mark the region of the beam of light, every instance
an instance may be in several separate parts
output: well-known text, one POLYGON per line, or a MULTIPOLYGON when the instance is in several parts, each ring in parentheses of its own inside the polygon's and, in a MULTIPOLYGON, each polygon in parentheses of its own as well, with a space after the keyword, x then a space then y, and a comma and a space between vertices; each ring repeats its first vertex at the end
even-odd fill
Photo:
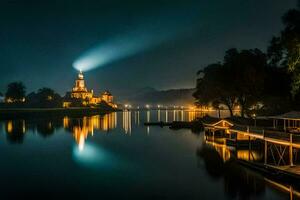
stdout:
POLYGON ((95 47, 87 51, 80 56, 73 64, 74 68, 78 70, 87 71, 99 67, 106 65, 114 61, 122 59, 133 55, 140 51, 144 50, 148 48, 154 44, 153 38, 146 38, 149 37, 145 35, 141 35, 136 37, 132 36, 123 36, 117 37, 102 43, 95 47), (152 45, 151 43, 152 40, 152 45))
POLYGON ((195 25, 192 19, 196 17, 195 16, 187 17, 174 20, 172 17, 167 17, 169 21, 161 21, 159 18, 156 23, 151 21, 140 23, 144 25, 138 25, 133 30, 122 33, 117 36, 112 37, 99 43, 90 49, 86 51, 75 60, 73 64, 73 67, 78 70, 87 71, 100 67, 102 67, 116 61, 132 56, 160 45, 163 43, 171 41, 189 35, 190 31, 194 31, 195 25))

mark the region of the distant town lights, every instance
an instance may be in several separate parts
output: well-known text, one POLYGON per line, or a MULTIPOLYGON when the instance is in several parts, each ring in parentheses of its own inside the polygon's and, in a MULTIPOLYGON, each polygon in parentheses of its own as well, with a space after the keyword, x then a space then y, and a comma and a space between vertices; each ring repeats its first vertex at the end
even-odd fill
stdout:
POLYGON ((124 107, 129 108, 133 107, 130 105, 132 104, 125 104, 124 107))

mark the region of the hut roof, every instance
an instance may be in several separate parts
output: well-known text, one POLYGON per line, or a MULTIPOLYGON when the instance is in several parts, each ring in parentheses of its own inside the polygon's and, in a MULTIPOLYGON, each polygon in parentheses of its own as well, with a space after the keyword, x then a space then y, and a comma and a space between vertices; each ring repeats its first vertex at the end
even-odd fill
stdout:
POLYGON ((291 111, 280 115, 272 116, 271 116, 268 118, 275 119, 281 119, 296 120, 300 120, 300 112, 298 111, 291 111))
POLYGON ((202 120, 203 124, 207 126, 220 126, 224 127, 233 126, 234 124, 228 120, 226 119, 213 118, 209 117, 204 117, 202 120))

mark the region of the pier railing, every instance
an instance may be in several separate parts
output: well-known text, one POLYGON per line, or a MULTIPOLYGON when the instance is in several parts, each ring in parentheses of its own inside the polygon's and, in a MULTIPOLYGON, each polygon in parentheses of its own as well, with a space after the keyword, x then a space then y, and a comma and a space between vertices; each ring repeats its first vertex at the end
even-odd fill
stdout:
POLYGON ((264 133, 264 129, 257 127, 251 126, 239 125, 234 125, 230 130, 239 132, 238 131, 244 132, 251 133, 252 133, 260 135, 263 135, 264 133))
POLYGON ((230 131, 237 132, 241 132, 250 136, 252 136, 256 137, 260 139, 272 139, 284 142, 285 144, 288 143, 286 142, 295 144, 300 145, 300 134, 289 133, 277 130, 273 130, 271 129, 252 126, 240 125, 234 125, 233 127, 229 129, 230 131))

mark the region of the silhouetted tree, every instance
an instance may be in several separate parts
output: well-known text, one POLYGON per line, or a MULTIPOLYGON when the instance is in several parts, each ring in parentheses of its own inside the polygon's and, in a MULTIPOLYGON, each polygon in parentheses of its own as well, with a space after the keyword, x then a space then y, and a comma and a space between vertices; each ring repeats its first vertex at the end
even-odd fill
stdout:
POLYGON ((253 110, 253 113, 264 115, 274 115, 282 113, 288 111, 292 109, 291 92, 290 94, 291 88, 291 80, 290 76, 286 70, 285 68, 279 67, 269 66, 267 69, 266 74, 264 78, 264 87, 262 95, 260 99, 263 104, 263 107, 258 110, 253 110))
POLYGON ((237 102, 241 108, 241 116, 244 117, 245 112, 249 107, 258 102, 261 98, 264 86, 264 79, 266 75, 267 65, 267 58, 265 54, 258 49, 254 49, 238 51, 237 49, 229 49, 226 53, 224 59, 224 67, 228 72, 226 75, 229 79, 231 87, 229 89, 234 90, 232 91, 237 97, 237 102))
POLYGON ((31 107, 61 107, 62 105, 62 100, 60 95, 58 94, 53 90, 49 88, 40 88, 37 93, 33 92, 27 95, 28 105, 31 107))
POLYGON ((26 90, 26 89, 25 85, 21 82, 13 82, 9 84, 8 83, 6 94, 5 94, 7 101, 8 99, 11 100, 13 102, 23 102, 25 98, 26 90))
POLYGON ((244 117, 245 111, 248 108, 259 100, 263 91, 264 85, 264 79, 267 63, 266 55, 257 49, 245 50, 239 51, 236 49, 229 49, 224 56, 224 62, 210 65, 198 72, 200 76, 197 81, 196 91, 193 96, 197 99, 198 104, 206 104, 211 103, 215 107, 219 104, 223 104, 227 106, 232 117, 233 114, 233 107, 238 104, 241 106, 241 116, 244 117))
POLYGON ((198 72, 199 77, 197 80, 196 90, 193 95, 197 100, 196 104, 200 105, 212 103, 216 105, 217 103, 226 105, 232 117, 233 115, 233 108, 236 103, 237 97, 233 90, 232 85, 229 78, 229 72, 220 62, 215 64, 211 64, 206 67, 198 72))
POLYGON ((268 56, 271 64, 281 66, 287 67, 288 71, 291 73, 293 82, 292 80, 291 94, 294 96, 299 92, 300 86, 300 1, 298 1, 298 8, 290 10, 281 18, 285 26, 284 30, 280 34, 278 37, 273 37, 268 48, 268 56))

